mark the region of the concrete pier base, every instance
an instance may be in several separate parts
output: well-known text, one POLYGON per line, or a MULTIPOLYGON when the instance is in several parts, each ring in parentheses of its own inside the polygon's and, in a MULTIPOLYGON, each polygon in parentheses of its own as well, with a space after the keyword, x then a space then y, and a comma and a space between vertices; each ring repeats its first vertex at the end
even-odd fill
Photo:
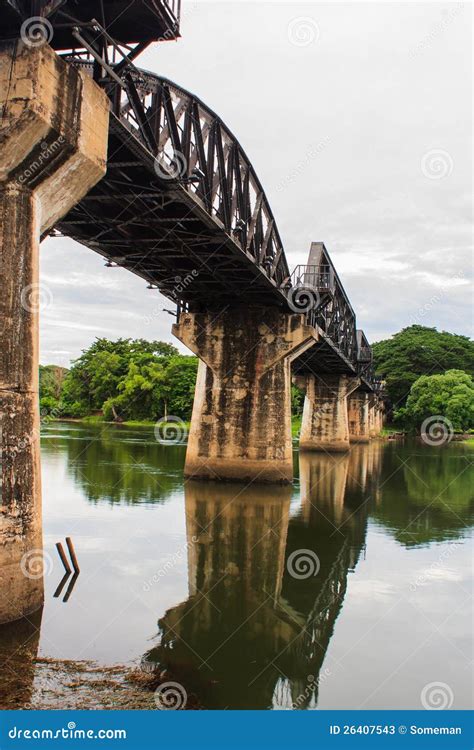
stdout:
POLYGON ((382 405, 379 403, 378 407, 376 411, 376 417, 377 433, 380 434, 383 428, 384 422, 384 414, 382 405))
POLYGON ((284 314, 273 308, 253 307, 239 307, 222 312, 184 313, 173 327, 173 334, 200 358, 191 425, 186 456, 185 473, 186 477, 242 481, 290 483, 293 477, 291 426, 291 379, 290 366, 292 359, 314 343, 316 331, 304 324, 303 315, 284 314))
POLYGON ((46 45, 39 48, 29 48, 19 42, 15 45, 0 47, 0 110, 3 115, 0 133, 0 424, 1 488, 0 511, 0 623, 16 620, 38 609, 43 601, 43 562, 41 516, 41 489, 39 451, 38 346, 39 305, 42 297, 51 293, 39 284, 39 238, 79 200, 83 197, 105 172, 108 134, 108 101, 106 96, 86 74, 70 67, 46 45))
POLYGON ((369 437, 372 438, 377 436, 379 431, 377 423, 377 410, 376 397, 372 395, 369 395, 368 400, 368 413, 369 433, 369 437))
POLYGON ((359 379, 341 375, 322 374, 318 376, 312 375, 307 376, 306 391, 300 437, 300 449, 318 451, 347 451, 349 447, 349 428, 347 400, 349 396, 359 385, 359 379))
POLYGON ((349 397, 348 402, 349 436, 350 442, 362 443, 370 441, 369 424, 369 397, 367 393, 356 391, 349 397))

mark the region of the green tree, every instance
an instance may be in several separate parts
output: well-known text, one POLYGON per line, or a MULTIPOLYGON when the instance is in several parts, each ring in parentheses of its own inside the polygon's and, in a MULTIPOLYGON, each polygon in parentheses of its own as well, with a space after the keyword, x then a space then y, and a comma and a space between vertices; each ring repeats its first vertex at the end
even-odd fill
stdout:
POLYGON ((474 343, 467 337, 446 332, 439 332, 434 328, 414 325, 404 329, 390 338, 376 343, 372 346, 376 373, 384 377, 388 394, 395 409, 404 405, 411 387, 420 376, 441 373, 453 368, 474 374, 474 343))
POLYGON ((164 406, 163 414, 158 416, 166 416, 171 415, 178 416, 185 420, 189 420, 191 416, 197 373, 198 361, 197 357, 178 355, 169 359, 165 369, 164 380, 162 387, 163 406, 164 406))
POLYGON ((139 371, 146 362, 162 360, 164 361, 178 353, 176 348, 170 344, 158 341, 147 341, 143 339, 119 339, 115 341, 99 338, 75 361, 65 380, 62 393, 63 406, 65 414, 89 413, 103 409, 104 404, 123 392, 125 388, 119 388, 120 384, 128 377, 131 365, 136 364, 139 371))
POLYGON ((44 398, 49 397, 59 401, 64 380, 68 372, 68 369, 54 365, 40 365, 39 370, 39 388, 40 398, 44 398))
POLYGON ((197 357, 178 355, 168 358, 152 358, 145 356, 140 362, 131 362, 127 374, 117 385, 117 395, 108 399, 104 405, 104 416, 108 419, 136 419, 152 421, 172 415, 187 421, 191 415, 198 362, 197 357))
POLYGON ((39 387, 40 411, 43 416, 60 413, 60 402, 64 380, 68 372, 67 369, 54 365, 40 365, 39 370, 39 387))
POLYGON ((104 404, 104 415, 106 419, 133 419, 150 421, 156 419, 156 412, 160 410, 161 392, 166 360, 161 358, 155 360, 148 358, 138 362, 131 361, 129 366, 128 371, 118 384, 115 395, 108 398, 104 404))
POLYGON ((291 412, 293 416, 302 416, 305 397, 305 392, 294 384, 292 384, 291 389, 291 412))
POLYGON ((443 374, 427 376, 420 376, 412 386, 405 407, 401 409, 395 414, 395 418, 404 424, 419 428, 425 419, 438 415, 446 418, 452 423, 454 430, 468 430, 474 425, 474 381, 470 375, 460 370, 452 369, 443 374))

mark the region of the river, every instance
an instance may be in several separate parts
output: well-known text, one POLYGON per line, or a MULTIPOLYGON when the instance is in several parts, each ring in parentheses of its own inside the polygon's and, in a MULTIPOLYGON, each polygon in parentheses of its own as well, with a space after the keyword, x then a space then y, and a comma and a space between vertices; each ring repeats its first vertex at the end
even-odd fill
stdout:
MULTIPOLYGON (((415 442, 376 441, 352 448, 349 455, 300 454, 294 446, 295 482, 292 488, 183 481, 185 445, 158 445, 151 429, 108 425, 94 426, 58 422, 43 426, 42 445, 44 539, 46 555, 45 604, 42 616, 14 628, 31 628, 31 648, 24 660, 39 655, 55 659, 92 660, 104 665, 123 664, 167 670, 203 708, 300 709, 383 709, 422 708, 432 684, 441 683, 442 698, 456 709, 469 708, 472 562, 470 543, 473 505, 469 471, 474 453, 472 446, 455 442, 438 449, 415 442), (54 543, 72 536, 82 571, 64 602, 67 585, 55 596, 63 574, 54 543)), ((0 645, 4 653, 16 649, 12 628, 0 630, 0 645)), ((27 665, 34 680, 35 664, 27 665)))

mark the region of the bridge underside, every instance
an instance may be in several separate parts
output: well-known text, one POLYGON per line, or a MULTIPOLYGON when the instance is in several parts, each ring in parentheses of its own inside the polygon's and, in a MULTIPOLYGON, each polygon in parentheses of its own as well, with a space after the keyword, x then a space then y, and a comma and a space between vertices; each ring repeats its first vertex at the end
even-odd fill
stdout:
POLYGON ((179 38, 179 21, 175 14, 177 5, 175 0, 165 3, 160 0, 104 0, 100 2, 94 0, 41 0, 0 0, 0 11, 2 18, 1 38, 19 38, 22 21, 44 15, 55 26, 51 44, 54 49, 61 50, 76 46, 77 42, 73 36, 71 20, 78 23, 88 23, 95 17, 102 23, 112 37, 120 43, 149 43, 158 39, 169 40, 179 38))
POLYGON ((313 347, 306 351, 293 362, 292 370, 295 375, 309 375, 317 373, 335 373, 340 374, 355 375, 356 371, 354 366, 335 346, 330 339, 325 338, 322 331, 318 328, 319 340, 313 347))
POLYGON ((155 170, 155 160, 135 136, 112 114, 109 135, 107 173, 101 181, 56 227, 61 233, 96 251, 109 261, 134 273, 158 288, 161 293, 173 301, 184 301, 192 310, 226 307, 233 301, 239 304, 261 304, 285 309, 288 300, 275 281, 267 276, 250 252, 243 251, 216 218, 208 214, 197 197, 176 180, 160 178, 155 170))

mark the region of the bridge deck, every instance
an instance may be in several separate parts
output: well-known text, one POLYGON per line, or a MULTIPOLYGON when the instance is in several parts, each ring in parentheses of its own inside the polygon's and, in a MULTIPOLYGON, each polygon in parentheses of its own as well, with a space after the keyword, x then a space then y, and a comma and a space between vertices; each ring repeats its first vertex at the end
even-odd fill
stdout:
POLYGON ((96 251, 108 260, 133 272, 159 288, 160 292, 173 301, 181 301, 193 307, 218 307, 229 303, 273 305, 285 307, 288 301, 276 282, 264 274, 250 251, 243 251, 219 221, 205 210, 196 195, 178 181, 160 179, 155 170, 155 161, 147 149, 116 116, 112 114, 109 138, 109 159, 106 177, 56 226, 59 231, 96 251))

